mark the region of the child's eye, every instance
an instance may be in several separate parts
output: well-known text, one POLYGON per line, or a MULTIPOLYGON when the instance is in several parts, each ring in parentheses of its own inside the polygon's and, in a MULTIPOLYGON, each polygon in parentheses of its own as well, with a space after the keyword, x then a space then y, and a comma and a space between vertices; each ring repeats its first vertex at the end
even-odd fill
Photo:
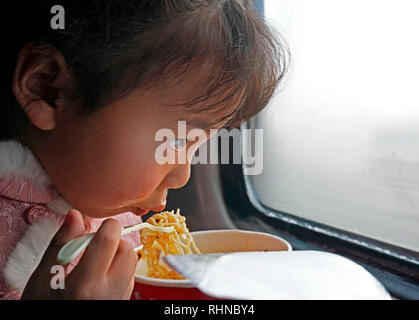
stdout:
POLYGON ((173 148, 178 151, 182 150, 186 145, 187 139, 183 139, 185 138, 181 139, 170 139, 170 143, 173 148))

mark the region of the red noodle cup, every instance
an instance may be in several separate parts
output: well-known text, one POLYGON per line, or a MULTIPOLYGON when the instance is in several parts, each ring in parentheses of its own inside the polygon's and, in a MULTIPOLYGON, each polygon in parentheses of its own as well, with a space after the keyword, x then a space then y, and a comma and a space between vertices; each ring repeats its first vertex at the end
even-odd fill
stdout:
MULTIPOLYGON (((197 246, 202 253, 236 252, 245 251, 292 251, 292 247, 288 242, 281 238, 276 236, 264 233, 240 230, 214 230, 210 231, 200 231, 191 233, 197 246)), ((210 300, 215 298, 206 295, 198 289, 188 280, 157 279, 144 276, 137 273, 135 277, 135 284, 131 299, 134 300, 210 300)))

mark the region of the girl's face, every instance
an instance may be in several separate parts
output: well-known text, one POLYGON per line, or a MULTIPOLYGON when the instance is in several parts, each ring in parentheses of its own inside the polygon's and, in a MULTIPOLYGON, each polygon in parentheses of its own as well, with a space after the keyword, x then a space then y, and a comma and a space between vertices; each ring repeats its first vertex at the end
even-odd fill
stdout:
MULTIPOLYGON (((168 190, 183 187, 190 177, 190 162, 183 164, 159 164, 155 158, 156 148, 164 142, 154 140, 157 130, 164 128, 170 129, 177 135, 178 120, 186 120, 187 131, 194 127, 192 123, 205 123, 206 119, 203 115, 189 114, 176 105, 170 108, 170 104, 182 98, 188 87, 186 83, 167 90, 149 90, 139 89, 93 114, 83 118, 69 121, 69 117, 62 113, 57 120, 57 127, 42 136, 42 143, 38 143, 34 151, 57 189, 70 204, 86 215, 94 218, 105 217, 129 211, 138 214, 144 214, 148 210, 159 212, 165 208, 168 190)), ((174 152, 194 152, 202 143, 202 139, 199 144, 189 141, 183 150, 174 152)))

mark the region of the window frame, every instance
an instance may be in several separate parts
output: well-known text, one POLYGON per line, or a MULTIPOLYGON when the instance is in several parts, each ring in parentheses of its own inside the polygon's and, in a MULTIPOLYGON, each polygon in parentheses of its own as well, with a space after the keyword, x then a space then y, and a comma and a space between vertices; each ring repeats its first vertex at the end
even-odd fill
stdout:
POLYGON ((225 164, 220 166, 220 177, 222 194, 230 218, 238 228, 271 233, 279 236, 290 242, 294 250, 317 250, 330 252, 341 255, 358 263, 364 267, 380 280, 387 289, 394 297, 404 299, 419 299, 419 281, 418 272, 419 254, 409 250, 391 245, 363 236, 283 212, 267 207, 260 202, 248 177, 244 174, 243 165, 225 164))
MULTIPOLYGON (((317 250, 326 251, 338 254, 357 262, 374 275, 387 289, 393 297, 403 299, 419 299, 419 253, 357 234, 303 218, 267 207, 260 202, 250 180, 244 173, 243 165, 231 164, 220 165, 220 177, 222 194, 229 214, 236 227, 272 233, 282 237, 291 243, 292 247, 296 250, 317 250)), ((263 15, 264 0, 254 0, 257 9, 263 15)), ((254 127, 254 119, 242 125, 241 129, 254 127)))

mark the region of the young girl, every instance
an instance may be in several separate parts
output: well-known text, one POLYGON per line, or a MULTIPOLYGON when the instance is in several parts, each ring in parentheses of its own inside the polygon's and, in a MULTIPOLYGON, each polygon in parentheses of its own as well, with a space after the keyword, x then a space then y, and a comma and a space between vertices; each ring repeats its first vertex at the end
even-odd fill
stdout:
MULTIPOLYGON (((155 149, 162 143, 155 140, 155 133, 163 127, 176 131, 178 121, 186 121, 188 131, 199 125, 200 129, 235 127, 256 114, 265 107, 284 73, 286 53, 282 45, 254 10, 250 0, 147 0, 69 1, 60 4, 65 11, 65 29, 53 29, 51 9, 57 1, 30 1, 26 0, 3 12, 10 17, 18 15, 10 34, 10 24, 2 25, 2 40, 7 49, 2 62, 3 73, 0 136, 0 294, 3 299, 36 298, 92 299, 114 299, 129 298, 134 284, 134 274, 137 258, 133 248, 139 244, 138 234, 120 238, 120 227, 140 222, 141 216, 150 210, 160 212, 165 208, 167 191, 185 186, 190 176, 190 163, 160 164, 155 160, 155 149), (65 289, 53 289, 51 267, 57 264, 56 257, 61 245, 74 238, 97 230, 95 237, 83 254, 66 266, 65 289)), ((193 153, 200 145, 181 137, 168 142, 178 156, 182 152, 193 153)))

